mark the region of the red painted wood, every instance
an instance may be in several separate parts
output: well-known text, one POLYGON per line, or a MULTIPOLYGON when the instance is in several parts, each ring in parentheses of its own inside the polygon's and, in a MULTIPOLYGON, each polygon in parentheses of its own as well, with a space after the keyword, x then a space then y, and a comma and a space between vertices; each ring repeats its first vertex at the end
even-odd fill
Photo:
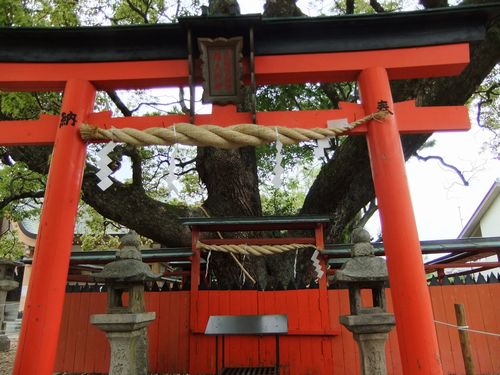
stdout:
MULTIPOLYGON (((432 107, 415 107, 415 101, 394 103, 394 110, 398 117, 398 125, 400 133, 429 133, 437 130, 444 131, 469 130, 470 124, 466 106, 432 107)), ((292 111, 257 112, 257 124, 263 126, 284 126, 292 128, 326 128, 328 120, 345 118, 349 123, 365 116, 365 112, 359 104, 343 102, 341 110, 292 111)), ((54 142, 58 121, 57 116, 47 115, 41 115, 40 120, 0 121, 0 145, 31 145, 50 144, 54 142)), ((190 122, 188 115, 172 115, 139 117, 111 117, 111 112, 90 113, 87 123, 103 128, 131 128, 142 130, 153 127, 167 127, 179 122, 190 122)), ((236 124, 251 123, 251 114, 235 111, 226 114, 223 118, 217 113, 196 115, 195 123, 199 125, 206 124, 213 124, 221 126, 231 126, 236 124)), ((367 124, 361 124, 346 134, 365 134, 367 130, 367 124)))
MULTIPOLYGON (((359 357, 357 345, 354 341, 350 332, 343 326, 341 326, 342 344, 342 348, 344 356, 346 367, 346 374, 359 375, 359 357)), ((341 290, 337 292, 340 294, 340 315, 350 315, 350 310, 348 292, 347 290, 341 290)))
MULTIPOLYGON (((193 323, 192 332, 197 334, 191 335, 190 342, 190 361, 189 361, 191 374, 201 374, 203 368, 207 371, 215 370, 215 360, 214 356, 215 348, 215 338, 206 336, 203 335, 210 313, 210 303, 213 292, 211 291, 201 291, 197 293, 197 298, 196 305, 194 309, 196 315, 190 319, 193 323)), ((194 303, 192 299, 190 303, 194 303)), ((193 306, 190 310, 193 311, 193 306)))
POLYGON ((88 332, 90 324, 89 317, 89 307, 92 296, 90 294, 92 293, 80 293, 80 302, 76 318, 78 325, 76 329, 72 330, 71 334, 75 336, 76 340, 75 362, 74 365, 75 372, 85 372, 85 358, 86 354, 84 350, 77 349, 81 347, 85 348, 88 337, 88 332))
MULTIPOLYGON (((396 116, 389 115, 381 122, 371 121, 368 126, 367 140, 374 185, 377 197, 384 238, 384 244, 395 312, 403 371, 407 375, 442 374, 438 344, 433 321, 431 301, 428 292, 415 219, 405 169, 405 161, 402 149, 396 116), (413 298, 406 298, 409 294, 413 298), (401 248, 406 249, 402 253, 401 248)), ((390 108, 394 107, 387 69, 374 65, 361 73, 359 77, 360 94, 366 112, 375 111, 382 100, 390 108)))
POLYGON ((179 338, 180 330, 179 328, 180 316, 183 312, 181 309, 180 299, 178 294, 176 294, 180 292, 172 292, 170 296, 169 306, 168 325, 168 331, 171 338, 171 344, 168 349, 166 355, 169 372, 178 373, 179 365, 179 338))
MULTIPOLYGON (((455 303, 461 303, 460 299, 456 295, 454 286, 440 286, 442 295, 443 306, 445 313, 445 318, 443 321, 450 324, 456 324, 456 320, 454 306, 455 303)), ((452 327, 448 327, 448 332, 450 339, 450 349, 453 359, 455 367, 455 371, 459 374, 464 374, 465 372, 461 351, 458 333, 458 331, 452 327)))
POLYGON ((148 353, 149 370, 153 373, 157 373, 158 363, 159 342, 159 314, 160 300, 159 302, 160 292, 146 292, 145 295, 145 307, 146 311, 152 311, 156 312, 156 318, 148 327, 148 337, 149 355, 148 353))
POLYGON ((66 81, 73 79, 81 79, 91 81, 98 90, 119 89, 135 89, 151 87, 163 87, 187 84, 188 70, 187 60, 169 60, 167 61, 123 62, 91 63, 0 63, 0 71, 10 73, 2 75, 0 79, 0 89, 7 91, 62 91, 66 81))
MULTIPOLYGON (((455 75, 460 73, 469 61, 469 48, 467 43, 460 44, 384 50, 290 55, 258 56, 254 59, 257 84, 274 84, 316 82, 355 81, 360 71, 373 66, 382 66, 387 68, 390 79, 397 79, 455 75)), ((0 76, 0 91, 62 91, 65 82, 72 79, 80 79, 92 82, 98 90, 137 89, 188 85, 188 60, 168 60, 162 61, 87 63, 0 63, 0 72, 9 72, 0 76)))
MULTIPOLYGON (((109 363, 104 360, 109 357, 110 348, 105 333, 100 330, 91 323, 88 328, 88 337, 84 351, 86 352, 85 361, 85 368, 87 372, 104 373, 109 370, 109 363)), ((94 314, 102 314, 106 312, 107 304, 107 295, 104 293, 92 293, 90 305, 89 304, 88 318, 90 321, 90 316, 94 314)))
MULTIPOLYGON (((290 362, 293 355, 291 352, 291 346, 290 341, 287 337, 283 336, 280 339, 280 365, 282 369, 282 374, 284 375, 290 373, 290 362)), ((292 294, 286 291, 277 291, 275 294, 276 314, 287 314, 289 321, 289 333, 290 331, 290 315, 287 313, 290 309, 289 300, 287 296, 292 294)))
MULTIPOLYGON (((486 284, 477 289, 483 290, 483 288, 487 290, 489 294, 483 293, 480 294, 481 304, 485 319, 486 330, 491 333, 500 333, 500 319, 498 319, 498 313, 500 310, 500 298, 497 297, 500 295, 500 284, 486 284)), ((488 336, 488 340, 493 369, 492 373, 500 373, 500 355, 498 355, 498 350, 499 346, 498 342, 499 338, 492 336, 488 336)))
POLYGON ((481 270, 482 268, 487 269, 498 267, 500 266, 500 262, 475 262, 471 267, 471 263, 465 262, 453 262, 455 263, 442 264, 438 264, 426 265, 425 267, 427 274, 436 270, 440 270, 452 268, 463 268, 472 269, 476 272, 481 270))
POLYGON ((379 51, 371 51, 332 53, 323 53, 303 55, 261 56, 256 57, 256 75, 258 84, 269 84, 332 81, 355 81, 360 71, 375 66, 383 66, 387 68, 390 79, 399 79, 413 77, 423 77, 455 75, 460 73, 469 61, 468 48, 467 44, 415 48, 408 48, 379 51))
MULTIPOLYGON (((312 305, 311 307, 309 295, 312 294, 319 294, 317 290, 296 290, 299 316, 299 330, 318 327, 317 321, 314 320, 318 318, 317 314, 314 314, 314 310, 317 306, 317 298, 313 307, 312 305)), ((307 336, 299 341, 300 357, 302 367, 309 366, 314 363, 314 352, 312 349, 314 346, 314 341, 311 337, 307 336)))
POLYGON ((159 304, 159 315, 158 330, 160 337, 164 338, 168 337, 170 345, 161 345, 163 350, 158 355, 158 370, 163 371, 163 369, 167 369, 171 366, 169 354, 171 349, 170 346, 172 346, 171 339, 172 332, 170 331, 171 313, 171 309, 177 309, 177 307, 172 305, 172 299, 170 294, 175 292, 168 292, 160 299, 159 304))
MULTIPOLYGON (((275 314, 274 292, 258 292, 258 314, 275 314)), ((257 356, 259 364, 264 365, 270 365, 270 364, 274 357, 274 347, 270 341, 266 340, 259 340, 257 356)))
MULTIPOLYGON (((209 315, 284 313, 289 315, 289 329, 297 332, 281 338, 282 375, 322 374, 347 375, 359 375, 358 350, 351 333, 339 325, 337 316, 349 314, 348 293, 344 290, 328 290, 328 320, 324 321, 320 299, 320 289, 292 291, 260 292, 254 291, 200 291, 195 321, 198 332, 203 332, 209 315), (318 335, 318 330, 327 331, 339 329, 339 335, 318 335), (313 336, 307 332, 316 332, 313 336)), ((192 374, 206 374, 214 372, 214 337, 207 337, 199 333, 189 333, 190 292, 146 292, 148 310, 157 312, 157 321, 153 323, 149 332, 150 342, 150 358, 155 358, 154 350, 156 345, 156 366, 151 360, 150 371, 161 373, 188 373, 188 363, 192 374)), ((84 357, 82 372, 106 373, 109 365, 109 349, 105 334, 88 324, 90 314, 103 313, 106 307, 106 293, 70 293, 66 298, 58 357, 57 371, 73 372, 84 357), (85 339, 81 336, 87 324, 85 339)), ((498 332, 500 328, 496 313, 500 307, 500 285, 485 285, 430 287, 431 295, 436 319, 455 324, 453 304, 461 301, 465 304, 471 328, 483 329, 490 332, 498 332), (479 308, 470 308, 475 303, 479 308)), ((273 337, 261 338, 249 338, 233 337, 228 340, 226 363, 232 365, 274 364, 274 341, 273 337)), ((464 374, 457 329, 436 325, 440 348, 442 353, 444 373, 464 374)), ((491 354, 498 351, 497 338, 483 337, 480 349, 475 349, 474 355, 481 365, 481 373, 496 373, 500 371, 500 360, 491 354)), ((399 357, 396 332, 392 331, 386 346, 388 374, 398 375, 402 373, 399 357)), ((388 312, 392 310, 390 291, 387 291, 388 312)), ((477 346, 477 334, 471 334, 473 345, 477 346)), ((371 301, 367 294, 362 297, 366 305, 371 301)))
MULTIPOLYGON (((392 369, 392 373, 395 375, 401 374, 403 370, 402 371, 402 366, 400 361, 400 357, 397 333, 394 328, 389 334, 388 342, 387 344, 387 348, 390 352, 390 356, 391 364, 388 368, 392 369)), ((393 313, 392 302, 392 295, 390 289, 386 289, 386 294, 387 310, 389 313, 393 313)))
POLYGON ((332 368, 335 375, 346 375, 349 373, 346 371, 344 355, 342 348, 342 330, 340 327, 339 319, 340 313, 340 295, 339 291, 335 290, 328 290, 329 318, 330 322, 330 326, 334 329, 338 330, 339 334, 332 339, 332 346, 333 352, 332 356, 333 364, 332 368))
MULTIPOLYGON (((466 285, 461 288, 455 288, 464 302, 467 322, 470 328, 482 331, 487 331, 486 327, 480 299, 479 290, 475 285, 466 285)), ((488 336, 480 334, 469 333, 469 336, 474 353, 474 362, 476 370, 480 374, 487 374, 493 372, 492 366, 491 355, 488 344, 488 336)), ((494 355, 498 355, 498 349, 494 355)), ((496 313, 498 319, 498 310, 496 313)), ((456 324, 456 318, 453 323, 456 324)), ((482 289, 486 291, 486 287, 482 289)))
MULTIPOLYGON (((436 333, 440 349, 440 353, 443 370, 444 373, 449 372, 455 373, 453 358, 451 352, 447 350, 443 352, 442 348, 446 346, 447 348, 450 344, 450 340, 447 327, 436 323, 436 333)), ((433 315, 435 320, 444 321, 446 320, 442 298, 441 287, 437 286, 429 287, 429 292, 431 297, 433 309, 433 315)))
POLYGON ((92 109, 96 90, 89 82, 74 79, 66 82, 61 113, 73 113, 77 116, 75 126, 63 126, 58 128, 53 150, 35 250, 32 270, 13 373, 17 375, 32 374, 48 375, 53 374, 65 294, 65 290, 74 231, 75 218, 78 205, 86 155, 86 145, 79 136, 78 127, 92 109))
POLYGON ((63 365, 64 368, 75 368, 75 356, 76 354, 78 341, 74 332, 78 331, 80 322, 78 318, 78 314, 81 300, 83 293, 76 293, 70 296, 69 305, 70 306, 69 311, 71 321, 68 326, 68 330, 66 334, 65 347, 65 353, 63 365))
POLYGON ((189 327, 190 323, 188 314, 182 312, 189 311, 190 307, 190 299, 189 292, 178 292, 180 300, 179 305, 181 313, 179 323, 179 349, 178 353, 179 355, 178 359, 179 363, 179 373, 189 373, 189 342, 190 332, 189 327))
POLYGON ((61 327, 58 342, 58 347, 54 369, 57 371, 61 371, 64 369, 64 365, 66 350, 66 343, 69 326, 72 317, 71 312, 71 306, 74 299, 75 294, 65 293, 65 300, 63 309, 63 313, 61 323, 61 327))
POLYGON ((56 115, 49 115, 41 114, 38 120, 24 120, 0 121, 0 144, 5 145, 24 145, 28 144, 35 145, 51 144, 54 142, 58 125, 59 125, 60 117, 56 115))

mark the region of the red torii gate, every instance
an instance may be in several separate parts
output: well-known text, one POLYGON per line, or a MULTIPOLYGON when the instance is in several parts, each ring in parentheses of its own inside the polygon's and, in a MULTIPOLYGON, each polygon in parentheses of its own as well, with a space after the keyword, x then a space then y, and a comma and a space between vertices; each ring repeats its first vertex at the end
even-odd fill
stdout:
MULTIPOLYGON (((388 79, 431 77, 459 74, 469 61, 468 43, 397 49, 307 54, 307 58, 299 54, 255 56, 255 75, 257 84, 358 80, 363 104, 344 103, 340 110, 256 113, 256 122, 260 125, 279 125, 293 127, 325 127, 328 119, 348 118, 349 122, 377 111, 378 102, 385 101, 394 113, 381 122, 372 121, 353 130, 350 134, 366 134, 375 188, 380 212, 403 369, 405 374, 442 374, 432 312, 405 170, 399 133, 432 132, 436 130, 466 130, 470 127, 466 107, 446 107, 416 108, 413 102, 393 103, 388 79)), ((58 63, 0 62, 0 89, 6 91, 64 91, 61 114, 75 114, 75 126, 65 126, 60 116, 43 115, 39 120, 0 122, 0 145, 27 145, 54 144, 49 174, 15 366, 13 374, 52 374, 55 357, 76 214, 86 154, 86 144, 80 137, 79 128, 82 123, 108 128, 167 126, 179 122, 190 122, 187 115, 175 115, 148 117, 111 118, 110 113, 92 113, 96 90, 108 90, 187 85, 189 74, 188 60, 183 59, 155 61, 58 63)), ((234 106, 214 106, 212 115, 195 115, 194 124, 214 123, 222 126, 252 122, 251 113, 236 113, 234 106)))

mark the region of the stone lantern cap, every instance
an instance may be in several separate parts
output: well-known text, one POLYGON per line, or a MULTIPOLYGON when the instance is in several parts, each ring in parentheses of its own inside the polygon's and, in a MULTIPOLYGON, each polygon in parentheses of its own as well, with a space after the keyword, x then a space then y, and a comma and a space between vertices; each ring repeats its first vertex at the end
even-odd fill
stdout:
POLYGON ((105 281, 106 282, 136 282, 154 280, 158 279, 162 276, 152 272, 149 266, 141 261, 133 259, 119 259, 106 265, 101 272, 91 274, 96 279, 105 281))
POLYGON ((353 230, 352 237, 353 246, 351 252, 352 258, 345 263, 340 270, 335 273, 335 281, 339 284, 351 284, 355 283, 362 284, 382 284, 388 282, 388 274, 385 260, 374 256, 374 250, 370 240, 370 235, 364 228, 357 228, 353 230))
MULTIPOLYGON (((14 280, 15 276, 14 275, 14 271, 15 267, 25 266, 24 264, 19 262, 10 260, 5 258, 0 258, 0 290, 10 290, 14 289, 18 287, 18 282, 14 280)), ((1 308, 1 301, 0 306, 1 308)), ((1 323, 1 316, 0 321, 1 323)))
POLYGON ((105 282, 128 282, 130 283, 141 282, 160 279, 161 275, 152 272, 149 266, 142 262, 142 256, 139 250, 139 241, 137 235, 133 230, 122 238, 120 248, 116 253, 116 260, 111 262, 105 266, 101 272, 91 274, 95 279, 104 281, 105 282))

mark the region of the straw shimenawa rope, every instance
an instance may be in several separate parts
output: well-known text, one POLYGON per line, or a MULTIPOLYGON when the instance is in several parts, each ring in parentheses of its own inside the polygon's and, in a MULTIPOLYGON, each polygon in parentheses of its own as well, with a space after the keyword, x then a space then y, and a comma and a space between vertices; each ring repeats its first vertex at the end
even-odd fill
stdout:
POLYGON ((311 129, 291 128, 280 126, 263 126, 252 124, 242 124, 225 127, 213 125, 194 125, 187 123, 179 123, 167 128, 152 127, 141 131, 133 128, 111 129, 104 129, 87 124, 82 124, 80 130, 82 140, 112 140, 116 142, 123 142, 134 146, 155 145, 172 145, 176 143, 194 146, 210 146, 223 149, 232 149, 247 146, 257 146, 274 142, 278 139, 284 144, 295 144, 303 141, 323 139, 340 135, 368 121, 375 120, 381 121, 389 114, 389 110, 381 110, 344 126, 336 128, 315 128, 311 129))
POLYGON ((274 245, 250 245, 244 244, 238 245, 234 244, 220 245, 209 245, 198 241, 196 246, 200 249, 206 251, 217 251, 224 252, 232 254, 239 254, 259 256, 276 254, 298 249, 311 248, 317 248, 312 244, 296 244, 274 245))

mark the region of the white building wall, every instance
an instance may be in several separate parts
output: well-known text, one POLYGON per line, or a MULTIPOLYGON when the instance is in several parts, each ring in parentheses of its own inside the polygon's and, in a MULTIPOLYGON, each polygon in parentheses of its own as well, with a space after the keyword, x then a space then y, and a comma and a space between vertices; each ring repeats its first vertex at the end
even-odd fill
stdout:
POLYGON ((483 217, 480 222, 482 237, 493 237, 500 236, 500 195, 496 197, 496 198, 492 205, 489 208, 483 217))

